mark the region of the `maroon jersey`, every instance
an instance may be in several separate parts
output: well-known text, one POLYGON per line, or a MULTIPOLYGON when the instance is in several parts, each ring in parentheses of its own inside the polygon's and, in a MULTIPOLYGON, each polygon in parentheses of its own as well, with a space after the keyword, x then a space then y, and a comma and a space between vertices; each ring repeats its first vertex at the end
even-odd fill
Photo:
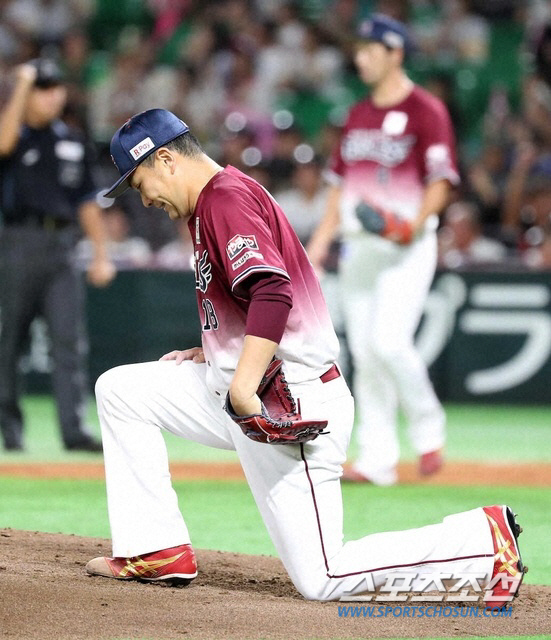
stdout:
POLYGON ((243 297, 240 284, 253 274, 276 273, 290 280, 293 288, 293 304, 284 333, 276 354, 283 359, 288 382, 300 382, 318 377, 330 367, 338 355, 338 343, 317 278, 304 250, 281 208, 261 185, 235 168, 229 166, 212 178, 200 194, 195 211, 188 222, 194 245, 197 301, 202 328, 202 344, 208 365, 207 382, 210 390, 224 396, 234 373, 243 345, 249 301, 243 297))
POLYGON ((412 220, 418 213, 424 188, 428 183, 444 178, 454 184, 459 181, 456 163, 454 137, 452 126, 446 107, 439 99, 420 87, 415 86, 409 95, 400 103, 389 108, 377 108, 368 97, 351 109, 341 137, 340 143, 332 157, 328 174, 329 180, 342 187, 341 209, 343 232, 354 233, 361 231, 361 226, 354 213, 355 208, 362 199, 375 206, 388 210, 412 220))

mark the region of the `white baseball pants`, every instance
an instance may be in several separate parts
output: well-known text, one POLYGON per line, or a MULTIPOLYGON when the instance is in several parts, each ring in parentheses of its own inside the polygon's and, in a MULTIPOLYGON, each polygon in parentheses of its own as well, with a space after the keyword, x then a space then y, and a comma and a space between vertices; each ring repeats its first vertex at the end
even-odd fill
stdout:
POLYGON ((347 338, 354 366, 354 394, 358 410, 357 438, 359 454, 354 467, 377 484, 388 485, 397 481, 396 468, 399 457, 399 448, 397 432, 397 410, 401 406, 408 422, 408 433, 413 447, 419 455, 442 448, 445 441, 445 415, 431 385, 426 367, 414 345, 414 335, 420 320, 435 270, 437 253, 436 234, 428 230, 410 246, 402 247, 376 236, 362 236, 350 241, 344 249, 340 267, 340 273, 347 338))
POLYGON ((307 599, 330 600, 365 591, 367 577, 372 575, 375 586, 381 585, 392 572, 412 571, 416 573, 451 571, 491 573, 493 566, 493 545, 485 514, 481 508, 447 517, 442 523, 405 531, 373 534, 343 545, 343 521, 340 479, 353 422, 353 400, 342 376, 324 384, 320 380, 291 386, 292 394, 300 400, 303 417, 328 419, 328 433, 307 444, 278 446, 258 443, 248 439, 222 409, 223 399, 212 395, 205 385, 205 365, 187 361, 178 366, 172 360, 117 367, 103 374, 97 382, 96 390, 103 440, 109 513, 114 556, 129 557, 191 542, 171 484, 167 454, 161 430, 210 446, 236 450, 261 515, 283 563, 297 589, 307 599))

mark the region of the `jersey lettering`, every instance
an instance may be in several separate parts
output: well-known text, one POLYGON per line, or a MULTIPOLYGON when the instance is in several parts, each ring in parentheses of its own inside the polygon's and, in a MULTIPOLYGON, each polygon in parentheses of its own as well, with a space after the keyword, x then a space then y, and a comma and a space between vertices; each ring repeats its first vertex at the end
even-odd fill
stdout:
POLYGON ((404 161, 408 156, 415 142, 415 136, 410 134, 399 137, 390 136, 377 129, 356 129, 349 132, 342 141, 341 151, 343 160, 348 163, 369 160, 379 163, 386 167, 394 167, 404 161))
POLYGON ((205 249, 199 258, 199 251, 195 251, 195 269, 196 289, 199 289, 202 293, 206 293, 208 286, 212 279, 212 266, 210 262, 208 262, 208 253, 205 249))
POLYGON ((248 251, 240 257, 237 261, 233 262, 231 266, 234 271, 242 266, 244 263, 253 258, 256 258, 260 260, 264 259, 264 257, 261 253, 254 251, 248 251))
POLYGON ((255 235, 235 235, 228 243, 226 247, 227 254, 229 259, 233 260, 245 249, 254 250, 258 250, 258 244, 255 235))

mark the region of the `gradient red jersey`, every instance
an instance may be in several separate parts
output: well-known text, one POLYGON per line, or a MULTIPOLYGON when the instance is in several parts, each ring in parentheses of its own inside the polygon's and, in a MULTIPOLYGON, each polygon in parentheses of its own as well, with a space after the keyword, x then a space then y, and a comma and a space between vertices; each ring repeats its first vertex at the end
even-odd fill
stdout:
POLYGON ((445 105, 437 97, 415 85, 410 94, 400 103, 389 108, 377 108, 368 97, 350 110, 339 144, 332 157, 327 177, 329 181, 342 187, 341 210, 342 229, 345 233, 352 234, 361 231, 361 226, 354 213, 355 208, 362 199, 373 205, 393 212, 407 219, 413 219, 418 213, 424 188, 428 183, 444 178, 455 184, 459 182, 455 153, 455 143, 452 125, 445 105))
POLYGON ((194 245, 197 300, 202 330, 202 344, 208 365, 207 383, 212 392, 224 395, 231 381, 243 345, 247 312, 249 303, 239 286, 252 274, 277 273, 290 280, 293 290, 293 305, 277 354, 284 362, 286 378, 290 383, 310 380, 323 374, 335 361, 338 355, 338 343, 317 278, 305 251, 279 205, 261 185, 235 168, 229 166, 213 177, 201 192, 194 213, 188 222, 194 245))

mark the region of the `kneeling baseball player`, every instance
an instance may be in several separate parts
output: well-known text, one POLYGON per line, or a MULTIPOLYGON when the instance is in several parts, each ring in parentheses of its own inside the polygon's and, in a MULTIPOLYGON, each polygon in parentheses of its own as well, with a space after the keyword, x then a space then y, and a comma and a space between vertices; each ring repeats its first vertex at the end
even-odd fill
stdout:
POLYGON ((268 532, 294 585, 307 600, 334 600, 363 592, 367 581, 377 588, 395 573, 412 572, 414 591, 427 573, 483 573, 486 586, 499 573, 507 576, 496 585, 489 606, 501 606, 517 591, 524 573, 517 542, 520 529, 507 506, 483 507, 448 516, 440 523, 416 529, 375 534, 344 544, 340 479, 353 424, 354 400, 336 364, 338 344, 317 279, 305 252, 278 204, 258 183, 231 166, 223 168, 205 154, 186 124, 169 111, 154 109, 133 116, 114 134, 110 150, 121 177, 106 195, 115 198, 130 186, 140 192, 144 205, 164 209, 172 219, 187 219, 194 243, 197 300, 202 330, 202 347, 168 353, 158 361, 117 367, 103 374, 95 384, 103 440, 113 557, 94 558, 87 565, 88 573, 116 579, 179 582, 190 582, 197 574, 196 560, 170 479, 168 459, 162 429, 205 445, 236 451, 268 532))

